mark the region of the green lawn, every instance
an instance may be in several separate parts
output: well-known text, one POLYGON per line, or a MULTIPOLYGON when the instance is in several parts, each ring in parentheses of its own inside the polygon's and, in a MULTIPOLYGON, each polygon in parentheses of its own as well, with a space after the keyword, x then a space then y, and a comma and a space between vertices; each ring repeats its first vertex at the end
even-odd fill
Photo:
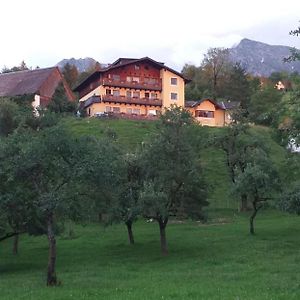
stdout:
MULTIPOLYGON (((144 141, 152 137, 150 136, 157 131, 157 122, 151 121, 139 121, 119 119, 108 119, 86 118, 82 119, 74 118, 65 118, 64 121, 67 126, 74 134, 79 136, 86 135, 91 135, 101 137, 109 131, 117 134, 117 143, 126 151, 132 152, 144 141)), ((232 199, 230 191, 231 182, 226 164, 226 158, 223 151, 214 146, 211 146, 203 151, 200 155, 202 159, 203 167, 206 179, 211 191, 209 197, 210 207, 215 208, 237 208, 238 204, 236 200, 232 199)), ((285 158, 285 150, 272 139, 271 131, 268 127, 256 126, 252 129, 255 134, 262 136, 271 151, 272 158, 275 164, 281 169, 285 158)), ((207 130, 209 136, 223 129, 219 128, 204 127, 204 130, 207 130)))
POLYGON ((147 223, 141 219, 134 227, 136 242, 134 246, 128 245, 125 227, 118 224, 104 229, 100 225, 76 226, 76 238, 71 240, 61 238, 57 239, 58 251, 57 272, 62 285, 55 288, 45 288, 45 275, 47 260, 47 237, 34 237, 22 236, 19 256, 11 255, 11 240, 1 243, 0 280, 0 300, 17 299, 138 299, 252 299, 300 299, 300 242, 299 238, 300 218, 276 212, 264 212, 257 217, 257 236, 248 235, 248 220, 245 215, 238 215, 230 210, 212 214, 209 225, 202 225, 196 222, 176 223, 169 224, 167 230, 170 253, 168 257, 160 256, 158 228, 157 223, 147 223))
POLYGON ((149 121, 117 119, 108 119, 86 118, 65 118, 63 121, 72 132, 78 136, 89 135, 100 137, 110 132, 116 133, 117 141, 121 146, 130 151, 135 150, 135 148, 149 137, 156 130, 156 126, 157 122, 153 121, 149 121))

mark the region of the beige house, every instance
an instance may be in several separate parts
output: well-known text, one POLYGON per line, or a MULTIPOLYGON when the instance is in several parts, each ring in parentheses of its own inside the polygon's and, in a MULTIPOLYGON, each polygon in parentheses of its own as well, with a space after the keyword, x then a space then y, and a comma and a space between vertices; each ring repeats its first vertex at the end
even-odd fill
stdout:
POLYGON ((211 99, 206 98, 198 101, 187 101, 185 107, 192 115, 201 125, 210 126, 220 127, 225 126, 231 123, 232 119, 231 115, 233 110, 237 108, 239 104, 238 102, 217 102, 211 99))
POLYGON ((92 74, 73 90, 78 93, 81 106, 89 116, 99 116, 107 113, 127 115, 155 116, 160 112, 174 104, 178 106, 184 107, 184 89, 186 80, 182 74, 166 66, 164 63, 158 62, 148 57, 139 59, 121 58, 103 69, 98 70, 92 74))

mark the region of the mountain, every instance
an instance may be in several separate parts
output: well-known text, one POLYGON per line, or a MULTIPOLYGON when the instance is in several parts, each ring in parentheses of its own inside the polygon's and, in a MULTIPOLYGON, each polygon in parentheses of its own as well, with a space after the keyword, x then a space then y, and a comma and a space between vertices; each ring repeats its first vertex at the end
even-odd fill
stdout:
POLYGON ((61 69, 63 69, 66 64, 68 63, 71 65, 75 65, 80 73, 88 71, 90 69, 95 66, 98 62, 92 58, 88 57, 84 58, 80 58, 78 59, 72 58, 68 59, 64 59, 57 63, 56 66, 57 66, 61 69))
POLYGON ((229 49, 230 55, 230 59, 234 62, 240 62, 241 64, 246 70, 249 73, 256 76, 263 76, 268 77, 271 73, 285 71, 291 73, 296 71, 300 73, 300 61, 286 63, 282 60, 290 55, 290 47, 286 46, 276 45, 271 45, 264 43, 247 39, 243 39, 237 46, 229 49))

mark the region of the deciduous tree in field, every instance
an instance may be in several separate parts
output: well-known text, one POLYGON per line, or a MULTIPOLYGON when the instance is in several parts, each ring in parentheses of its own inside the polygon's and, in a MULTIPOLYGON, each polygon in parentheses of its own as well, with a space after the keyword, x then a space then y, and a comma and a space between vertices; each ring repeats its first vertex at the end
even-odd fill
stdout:
MULTIPOLYGON (((33 226, 32 231, 37 230, 34 224, 38 219, 43 226, 43 232, 47 235, 49 247, 49 253, 47 273, 47 285, 52 286, 58 283, 56 275, 56 223, 67 218, 77 218, 83 210, 84 203, 73 193, 77 190, 73 188, 75 179, 81 181, 76 176, 82 168, 81 159, 84 155, 84 145, 70 136, 64 129, 55 126, 33 133, 35 134, 26 133, 18 148, 10 157, 7 177, 15 184, 13 196, 17 196, 17 191, 26 186, 26 191, 30 191, 30 197, 20 199, 25 206, 30 208, 25 220, 27 224, 33 226)), ((11 199, 9 204, 13 204, 13 200, 18 200, 19 198, 11 199)), ((17 219, 17 211, 15 211, 14 221, 17 219)))
POLYGON ((260 148, 253 148, 251 151, 251 157, 248 161, 243 171, 238 173, 233 187, 234 192, 239 196, 246 195, 247 199, 252 205, 252 213, 250 217, 249 223, 250 233, 253 234, 255 233, 254 225, 254 221, 257 214, 260 209, 263 208, 265 202, 275 198, 275 195, 279 188, 279 178, 277 172, 273 166, 273 164, 268 156, 269 155, 260 148))
POLYGON ((199 154, 195 152, 192 146, 192 142, 193 138, 192 133, 193 120, 190 114, 182 108, 174 107, 170 109, 167 109, 161 117, 158 135, 145 145, 142 151, 143 171, 144 187, 140 194, 140 204, 142 209, 142 213, 145 217, 154 219, 158 222, 160 231, 161 251, 165 256, 168 252, 166 233, 166 228, 170 217, 184 215, 187 217, 199 218, 203 215, 202 207, 208 204, 206 200, 207 195, 206 188, 200 165, 199 154))
POLYGON ((139 197, 139 193, 142 185, 141 170, 141 165, 138 154, 126 154, 124 160, 123 158, 122 170, 119 170, 119 174, 122 173, 121 180, 119 183, 120 184, 119 195, 114 202, 111 207, 110 212, 110 218, 112 222, 123 222, 126 226, 128 235, 129 243, 133 245, 135 241, 132 227, 134 222, 136 221, 141 211, 140 206, 138 201, 139 197))

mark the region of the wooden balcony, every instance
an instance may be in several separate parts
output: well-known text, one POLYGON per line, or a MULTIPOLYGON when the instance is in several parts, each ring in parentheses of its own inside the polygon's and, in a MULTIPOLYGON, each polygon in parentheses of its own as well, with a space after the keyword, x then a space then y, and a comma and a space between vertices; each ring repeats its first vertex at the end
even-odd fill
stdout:
POLYGON ((138 89, 144 90, 157 91, 161 91, 162 89, 162 82, 159 78, 157 83, 140 82, 132 81, 131 82, 123 80, 118 80, 107 78, 103 78, 102 81, 102 85, 107 86, 114 87, 138 89))
POLYGON ((124 96, 119 96, 107 95, 103 95, 102 97, 102 101, 105 102, 113 103, 126 104, 140 105, 155 106, 162 106, 162 100, 160 99, 139 98, 129 97, 131 98, 124 96))

